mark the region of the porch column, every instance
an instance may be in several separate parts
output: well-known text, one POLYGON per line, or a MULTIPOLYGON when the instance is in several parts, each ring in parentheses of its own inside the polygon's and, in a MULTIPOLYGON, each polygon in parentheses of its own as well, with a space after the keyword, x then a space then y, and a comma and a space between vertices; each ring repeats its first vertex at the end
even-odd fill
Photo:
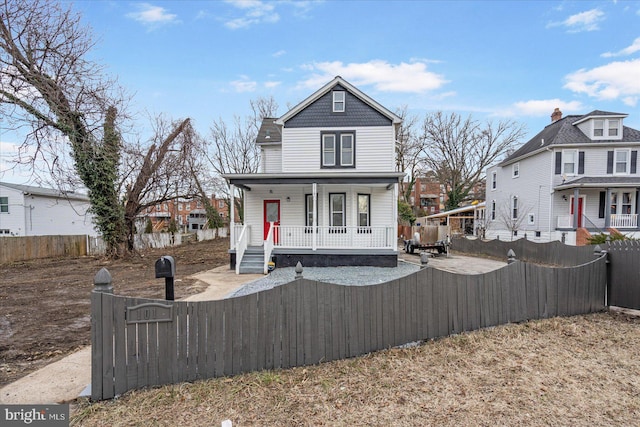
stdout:
POLYGON ((399 184, 397 181, 394 185, 393 189, 392 218, 395 218, 395 224, 391 224, 393 229, 390 233, 390 237, 391 241, 387 243, 392 247, 397 249, 398 220, 398 202, 399 184), (395 244, 392 242, 396 242, 395 244))
POLYGON ((317 206, 317 183, 313 182, 312 185, 312 200, 313 198, 312 215, 313 220, 312 227, 312 249, 314 252, 317 248, 317 234, 318 230, 317 228, 318 224, 317 211, 318 213, 317 206))
POLYGON ((605 202, 605 220, 604 229, 606 230, 610 227, 611 215, 611 188, 606 187, 605 202))
POLYGON ((579 214, 578 210, 579 202, 579 189, 575 187, 574 191, 573 210, 573 231, 577 230, 579 222, 579 214))
MULTIPOLYGON (((638 188, 636 188, 635 199, 636 203, 635 210, 636 217, 637 216, 640 214, 640 189, 638 188)), ((640 230, 640 220, 639 222, 636 218, 637 224, 637 230, 640 230)))
POLYGON ((231 249, 235 249, 236 236, 235 235, 235 186, 232 184, 230 184, 230 219, 229 223, 230 247, 231 249))

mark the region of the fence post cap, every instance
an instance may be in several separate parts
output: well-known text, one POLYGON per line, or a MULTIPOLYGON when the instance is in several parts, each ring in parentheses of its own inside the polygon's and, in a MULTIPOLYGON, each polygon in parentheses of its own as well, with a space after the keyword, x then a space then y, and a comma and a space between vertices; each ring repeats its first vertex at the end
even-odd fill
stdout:
POLYGON ((516 255, 512 248, 508 250, 507 255, 508 261, 507 259, 508 264, 512 263, 516 261, 516 255))
POLYGON ((594 249, 594 254, 595 256, 599 256, 601 254, 602 250, 600 246, 601 245, 596 245, 594 249))
POLYGON ((300 279, 303 278, 302 271, 303 273, 303 267, 300 261, 298 261, 296 265, 295 270, 296 275, 295 276, 296 279, 300 279))
POLYGON ((112 293, 113 289, 112 284, 112 277, 108 270, 103 267, 97 273, 94 278, 94 290, 97 292, 112 293))

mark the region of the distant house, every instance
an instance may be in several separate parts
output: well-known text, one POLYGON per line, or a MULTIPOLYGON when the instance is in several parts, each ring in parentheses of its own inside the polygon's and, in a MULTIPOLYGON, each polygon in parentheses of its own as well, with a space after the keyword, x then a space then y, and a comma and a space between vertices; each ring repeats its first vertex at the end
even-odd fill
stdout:
POLYGON ((625 114, 596 110, 584 115, 571 115, 563 118, 560 110, 556 108, 551 117, 553 121, 525 144, 499 164, 488 168, 486 196, 487 210, 487 237, 505 239, 525 237, 541 241, 561 240, 571 244, 582 244, 589 234, 609 231, 614 229, 631 236, 640 236, 640 228, 638 223, 640 179, 637 163, 640 146, 640 131, 624 126, 625 114))
POLYGON ((97 232, 94 227, 93 216, 89 211, 90 204, 87 195, 71 192, 62 193, 57 190, 32 186, 14 184, 1 182, 0 187, 0 236, 31 236, 54 235, 87 235, 96 236, 97 232))
POLYGON ((417 215, 428 215, 438 213, 444 208, 444 204, 446 200, 446 194, 444 186, 439 182, 435 176, 431 175, 417 176, 409 200, 410 203, 417 215))
MULTIPOLYGON (((179 230, 182 232, 191 232, 206 228, 207 218, 206 211, 200 199, 178 199, 160 203, 149 207, 138 215, 137 226, 138 230, 144 230, 148 218, 151 221, 153 230, 157 232, 166 231, 169 227, 171 219, 175 220, 179 230)), ((218 212, 224 223, 228 225, 229 219, 229 207, 226 200, 212 195, 210 199, 211 204, 218 212)))
POLYGON ((395 171, 395 144, 397 129, 401 122, 399 117, 340 77, 336 77, 281 117, 264 119, 256 142, 261 148, 261 168, 258 174, 224 174, 231 187, 244 189, 244 225, 231 224, 230 262, 237 272, 266 272, 268 260, 274 259, 277 266, 289 266, 301 261, 304 266, 362 265, 397 266, 397 205, 399 181, 404 174, 395 171))

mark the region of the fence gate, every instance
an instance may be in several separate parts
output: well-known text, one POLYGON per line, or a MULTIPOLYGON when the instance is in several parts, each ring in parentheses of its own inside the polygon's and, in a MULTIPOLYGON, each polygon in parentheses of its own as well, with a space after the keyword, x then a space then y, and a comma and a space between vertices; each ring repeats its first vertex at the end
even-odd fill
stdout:
POLYGON ((609 253, 608 290, 608 305, 633 309, 640 310, 640 241, 617 241, 609 243, 606 247, 609 253))

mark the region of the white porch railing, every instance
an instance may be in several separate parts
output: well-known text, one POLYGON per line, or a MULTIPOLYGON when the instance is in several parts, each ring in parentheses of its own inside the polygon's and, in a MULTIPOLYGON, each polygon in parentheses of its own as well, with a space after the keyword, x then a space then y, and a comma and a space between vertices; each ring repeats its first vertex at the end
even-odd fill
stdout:
POLYGON ((336 227, 326 227, 296 226, 274 226, 277 230, 277 240, 275 243, 275 247, 298 248, 313 248, 314 229, 316 237, 316 247, 321 249, 330 248, 355 249, 369 248, 370 249, 395 249, 397 243, 395 237, 396 228, 383 226, 373 227, 356 227, 352 226, 336 227))
POLYGON ((637 220, 638 214, 612 214, 611 217, 610 226, 616 228, 637 228, 638 223, 637 220))
POLYGON ((235 266, 236 274, 240 274, 240 264, 250 241, 250 225, 245 225, 240 232, 236 246, 236 264, 235 266))
POLYGON ((269 231, 267 237, 264 242, 264 261, 263 263, 264 269, 263 273, 266 274, 268 273, 268 262, 270 261, 272 252, 274 247, 274 231, 275 227, 273 222, 271 222, 269 231))
MULTIPOLYGON (((610 219, 609 226, 615 228, 637 228, 638 224, 638 214, 611 214, 610 219)), ((557 228, 573 228, 573 215, 562 215, 557 217, 557 228)), ((602 224, 599 226, 604 227, 604 225, 602 224)), ((585 224, 585 221, 582 222, 585 224)))

